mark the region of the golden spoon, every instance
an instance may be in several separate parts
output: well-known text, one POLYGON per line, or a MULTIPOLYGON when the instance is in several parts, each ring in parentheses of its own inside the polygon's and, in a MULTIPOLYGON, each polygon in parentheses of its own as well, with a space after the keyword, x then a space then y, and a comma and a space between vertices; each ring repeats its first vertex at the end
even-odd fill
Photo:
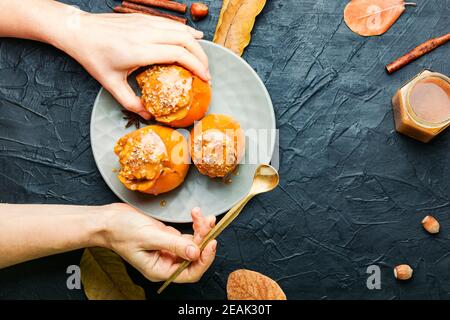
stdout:
MULTIPOLYGON (((277 171, 272 166, 265 164, 260 164, 256 170, 250 190, 246 196, 234 206, 228 212, 212 230, 208 233, 199 246, 201 251, 205 248, 210 241, 215 239, 240 213, 244 207, 255 195, 267 192, 273 190, 279 183, 279 176, 277 171)), ((159 294, 185 270, 190 265, 191 261, 183 261, 178 268, 165 282, 159 289, 157 292, 159 294)))

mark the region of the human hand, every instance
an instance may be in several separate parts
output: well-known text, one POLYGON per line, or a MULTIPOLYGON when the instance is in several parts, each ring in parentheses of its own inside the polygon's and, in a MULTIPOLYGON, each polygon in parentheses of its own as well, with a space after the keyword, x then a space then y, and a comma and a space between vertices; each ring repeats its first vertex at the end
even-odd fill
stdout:
POLYGON ((113 250, 121 256, 138 270, 147 278, 152 281, 159 281, 166 280, 179 266, 182 259, 193 261, 177 278, 175 282, 181 283, 192 282, 197 282, 206 271, 212 263, 215 257, 217 243, 216 240, 211 241, 201 253, 198 246, 206 235, 215 226, 215 216, 203 217, 199 208, 194 208, 192 212, 194 235, 181 234, 178 230, 143 214, 126 204, 118 203, 100 207, 108 216, 104 246, 113 250))
POLYGON ((80 22, 78 27, 58 41, 58 46, 74 58, 95 78, 107 89, 124 108, 137 113, 145 119, 149 119, 150 115, 145 109, 140 99, 128 84, 127 78, 132 72, 141 67, 153 64, 166 64, 177 63, 185 67, 206 81, 210 80, 207 57, 197 40, 203 37, 203 33, 183 24, 159 17, 154 17, 141 14, 91 14, 80 11, 80 22))

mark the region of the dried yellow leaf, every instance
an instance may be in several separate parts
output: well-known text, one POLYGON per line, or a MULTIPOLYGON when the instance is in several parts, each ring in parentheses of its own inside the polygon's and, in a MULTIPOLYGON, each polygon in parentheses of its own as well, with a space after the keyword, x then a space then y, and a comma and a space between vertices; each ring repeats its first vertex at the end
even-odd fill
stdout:
POLYGON ((249 43, 251 38, 251 34, 255 21, 256 16, 260 13, 266 4, 266 0, 223 0, 222 7, 213 41, 216 43, 228 48, 240 56, 249 43))
POLYGON ((126 270, 125 265, 122 258, 112 251, 107 249, 94 247, 86 249, 83 254, 80 265, 81 273, 81 278, 86 295, 91 300, 145 300, 145 293, 143 288, 133 283, 126 270))

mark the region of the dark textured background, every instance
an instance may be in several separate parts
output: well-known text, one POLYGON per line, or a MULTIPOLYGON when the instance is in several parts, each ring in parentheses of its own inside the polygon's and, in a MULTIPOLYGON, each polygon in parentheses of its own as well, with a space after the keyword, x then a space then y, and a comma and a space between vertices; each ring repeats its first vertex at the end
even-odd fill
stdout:
MULTIPOLYGON (((417 0, 418 7, 408 9, 395 25, 382 37, 364 38, 353 34, 341 19, 346 0, 269 0, 254 28, 253 39, 244 56, 264 81, 273 99, 280 133, 281 163, 281 185, 276 191, 253 200, 242 215, 219 239, 218 256, 213 266, 197 285, 172 285, 160 298, 154 293, 158 285, 149 283, 130 267, 131 276, 146 289, 149 299, 191 298, 196 299, 226 298, 225 287, 228 274, 239 267, 259 271, 277 280, 290 299, 405 299, 409 298, 450 299, 450 151, 450 132, 445 133, 427 146, 397 134, 394 130, 390 99, 401 84, 425 68, 450 74, 450 44, 435 51, 391 76, 385 74, 384 65, 423 41, 450 31, 450 0, 417 0), (371 291, 366 288, 366 268, 373 263, 382 268, 382 289, 371 291), (427 214, 434 214, 441 223, 442 233, 431 237, 423 231, 419 221, 427 214), (392 267, 400 263, 408 263, 415 269, 412 281, 400 283, 393 278, 392 267)), ((1 39, 0 44, 0 201, 17 203, 106 204, 117 200, 104 183, 94 163, 89 142, 89 122, 92 105, 100 86, 75 61, 50 46, 25 40, 1 39)), ((82 290, 66 290, 66 266, 79 263, 81 250, 30 262, 0 270, 0 298, 63 299, 85 298, 82 290)), ((220 0, 210 0, 211 14, 207 20, 194 25, 206 32, 206 39, 212 38, 221 4, 220 0)), ((109 0, 69 1, 90 12, 108 12, 117 1, 109 0)))

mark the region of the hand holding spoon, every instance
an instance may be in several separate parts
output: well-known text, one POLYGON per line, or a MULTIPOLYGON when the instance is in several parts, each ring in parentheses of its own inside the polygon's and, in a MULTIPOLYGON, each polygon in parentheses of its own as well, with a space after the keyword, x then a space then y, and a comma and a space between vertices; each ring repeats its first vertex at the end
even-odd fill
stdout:
MULTIPOLYGON (((265 164, 260 164, 256 170, 250 190, 246 196, 234 206, 230 210, 210 232, 206 236, 199 246, 200 250, 203 250, 210 241, 215 239, 240 213, 246 204, 256 195, 273 190, 279 183, 279 176, 277 171, 272 166, 265 164)), ((191 261, 183 261, 178 268, 165 282, 159 289, 157 292, 159 294, 172 282, 190 265, 191 261)))

